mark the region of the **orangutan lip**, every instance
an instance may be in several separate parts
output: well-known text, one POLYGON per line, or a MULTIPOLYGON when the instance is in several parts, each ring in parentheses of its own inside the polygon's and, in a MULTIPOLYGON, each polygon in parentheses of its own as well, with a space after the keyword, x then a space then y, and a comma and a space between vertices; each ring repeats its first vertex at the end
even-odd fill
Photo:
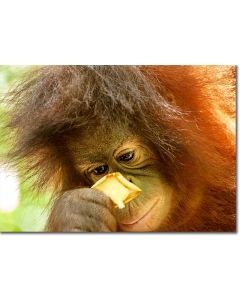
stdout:
POLYGON ((145 218, 152 210, 156 205, 158 201, 156 201, 144 215, 138 219, 132 222, 128 223, 121 223, 121 225, 128 226, 132 226, 136 224, 145 218))

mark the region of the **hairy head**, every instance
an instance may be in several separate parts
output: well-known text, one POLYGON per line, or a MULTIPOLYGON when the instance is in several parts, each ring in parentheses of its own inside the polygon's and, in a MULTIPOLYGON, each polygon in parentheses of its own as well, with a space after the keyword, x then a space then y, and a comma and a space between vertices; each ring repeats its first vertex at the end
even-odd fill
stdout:
POLYGON ((101 127, 103 131, 113 127, 127 127, 145 137, 159 148, 159 155, 164 159, 174 160, 176 147, 180 142, 180 130, 172 130, 173 123, 182 118, 182 113, 170 105, 155 89, 151 82, 143 73, 140 67, 134 66, 47 66, 35 70, 10 94, 8 99, 12 106, 11 115, 11 120, 8 126, 16 138, 16 142, 13 148, 12 155, 15 161, 26 161, 25 169, 28 175, 38 173, 38 186, 42 187, 54 178, 61 188, 64 184, 60 178, 68 182, 73 182, 73 175, 67 181, 67 174, 74 174, 72 166, 71 155, 66 155, 67 151, 66 142, 70 137, 81 134, 81 132, 93 127, 101 127))

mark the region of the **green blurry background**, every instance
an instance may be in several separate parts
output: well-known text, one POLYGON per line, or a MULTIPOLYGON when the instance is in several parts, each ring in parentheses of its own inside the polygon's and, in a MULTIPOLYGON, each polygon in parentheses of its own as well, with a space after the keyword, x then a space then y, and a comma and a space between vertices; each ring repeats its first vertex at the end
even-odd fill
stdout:
MULTIPOLYGON (((50 192, 38 195, 34 195, 30 188, 30 182, 23 183, 22 178, 19 178, 19 189, 20 195, 18 205, 13 211, 9 212, 0 209, 0 232, 29 232, 42 231, 46 222, 47 216, 48 215, 47 204, 49 201, 50 196, 50 192)), ((0 98, 8 91, 10 87, 17 83, 22 77, 24 73, 28 71, 32 67, 26 66, 0 66, 0 98)), ((8 114, 8 106, 0 101, 0 131, 1 127, 6 121, 8 114)), ((8 150, 9 146, 6 143, 2 142, 0 144, 0 167, 1 165, 1 159, 8 150)), ((0 190, 3 182, 0 181, 0 190)))

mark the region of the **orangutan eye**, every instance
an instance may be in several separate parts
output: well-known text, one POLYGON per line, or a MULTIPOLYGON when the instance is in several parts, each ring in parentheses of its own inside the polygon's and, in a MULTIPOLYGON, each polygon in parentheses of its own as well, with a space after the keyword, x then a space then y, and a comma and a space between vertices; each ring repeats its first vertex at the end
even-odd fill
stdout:
POLYGON ((91 173, 98 176, 101 175, 102 175, 108 172, 108 165, 102 165, 100 166, 99 166, 92 170, 91 173))
POLYGON ((127 153, 126 153, 118 157, 118 161, 122 162, 126 162, 131 161, 134 157, 134 152, 132 151, 127 153))

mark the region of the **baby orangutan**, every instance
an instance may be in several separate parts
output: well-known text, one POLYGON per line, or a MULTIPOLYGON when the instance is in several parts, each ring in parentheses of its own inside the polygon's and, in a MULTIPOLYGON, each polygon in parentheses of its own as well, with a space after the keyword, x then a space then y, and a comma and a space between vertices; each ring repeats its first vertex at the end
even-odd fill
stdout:
POLYGON ((45 189, 53 183, 55 194, 46 229, 53 232, 139 232, 225 231, 236 231, 235 166, 235 132, 232 126, 234 118, 235 98, 235 68, 230 66, 45 66, 34 71, 29 78, 14 91, 10 99, 14 104, 9 125, 16 140, 10 158, 15 164, 20 162, 23 169, 35 179, 34 188, 45 189), (119 179, 138 193, 128 200, 115 200, 116 191, 107 192, 98 188, 101 183, 100 179, 111 173, 118 173, 111 176, 124 176, 119 179))

